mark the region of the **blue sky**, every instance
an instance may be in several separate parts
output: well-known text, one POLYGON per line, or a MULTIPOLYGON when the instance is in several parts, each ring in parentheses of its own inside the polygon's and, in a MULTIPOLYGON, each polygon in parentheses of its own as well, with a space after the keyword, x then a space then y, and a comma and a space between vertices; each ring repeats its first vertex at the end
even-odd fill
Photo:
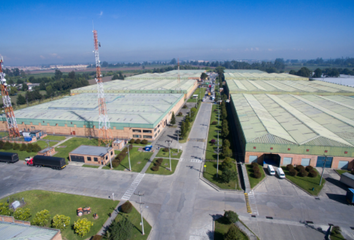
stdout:
POLYGON ((273 59, 280 57, 287 59, 296 59, 354 57, 354 32, 352 28, 354 21, 354 0, 328 1, 256 1, 192 1, 149 1, 103 1, 78 0, 72 1, 22 1, 13 0, 2 2, 0 6, 2 23, 0 43, 0 54, 4 56, 5 65, 28 65, 58 63, 83 63, 94 62, 93 47, 92 20, 101 43, 100 54, 101 61, 115 62, 120 61, 130 61, 157 60, 177 58, 188 60, 195 59, 221 60, 256 59, 273 59))

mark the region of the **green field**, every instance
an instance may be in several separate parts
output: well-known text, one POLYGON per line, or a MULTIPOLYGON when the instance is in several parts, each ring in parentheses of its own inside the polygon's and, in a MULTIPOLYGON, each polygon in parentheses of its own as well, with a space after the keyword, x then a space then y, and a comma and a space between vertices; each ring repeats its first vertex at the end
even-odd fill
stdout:
POLYGON ((59 142, 48 142, 48 145, 46 141, 38 140, 38 141, 34 143, 36 143, 43 149, 47 148, 49 143, 49 147, 51 147, 59 142))
POLYGON ((252 165, 248 164, 246 165, 247 173, 248 175, 251 188, 254 188, 258 183, 264 179, 265 175, 263 167, 260 165, 258 165, 259 171, 260 169, 261 177, 259 179, 255 178, 253 174, 253 172, 252 165))
MULTIPOLYGON (((218 112, 215 112, 215 110, 219 110, 220 109, 220 105, 215 105, 215 103, 212 107, 212 111, 211 115, 210 122, 208 137, 207 147, 206 152, 205 159, 210 160, 215 160, 217 159, 217 155, 215 152, 216 148, 216 144, 213 145, 209 142, 213 139, 217 142, 218 137, 217 130, 221 132, 221 127, 222 121, 220 118, 219 124, 221 125, 212 125, 212 122, 215 121, 217 122, 218 120, 218 112)), ((223 139, 221 136, 221 134, 219 134, 219 143, 222 144, 223 139)), ((223 159, 223 155, 221 154, 219 154, 219 159, 223 159)))
MULTIPOLYGON (((321 177, 319 173, 318 174, 315 178, 309 177, 291 176, 289 175, 289 171, 285 168, 287 167, 282 167, 286 176, 286 178, 299 187, 303 189, 307 192, 312 195, 318 195, 323 187, 326 181, 323 177, 321 186, 319 186, 320 178, 321 177), (311 190, 314 189, 313 191, 311 190)), ((317 171, 315 168, 313 169, 316 171, 317 171)))
POLYGON ((190 99, 187 100, 187 102, 196 102, 196 98, 195 100, 193 97, 194 94, 198 94, 198 99, 202 99, 203 98, 205 94, 206 88, 197 88, 193 93, 190 98, 190 99))
POLYGON ((170 175, 174 173, 176 169, 177 165, 179 161, 171 159, 172 168, 172 172, 168 169, 166 169, 170 167, 169 160, 170 159, 163 159, 161 166, 160 166, 158 171, 152 171, 151 168, 152 167, 154 166, 154 163, 156 159, 155 157, 154 162, 152 162, 146 172, 147 173, 151 174, 166 175, 170 175))
POLYGON ((58 157, 60 157, 65 158, 68 163, 69 157, 69 153, 78 147, 82 145, 85 145, 98 146, 98 139, 92 138, 90 139, 86 138, 82 138, 74 137, 65 142, 61 145, 59 146, 66 146, 65 148, 61 148, 57 147, 55 149, 57 153, 53 156, 58 157))
MULTIPOLYGON (((223 240, 225 239, 224 236, 228 231, 230 227, 233 223, 229 224, 223 223, 225 222, 224 217, 222 217, 218 219, 215 221, 215 223, 214 240, 223 240)), ((241 235, 242 237, 237 240, 247 240, 249 239, 246 234, 244 234, 241 230, 241 235)))
POLYGON ((51 135, 48 135, 42 139, 45 139, 50 140, 61 141, 66 139, 66 137, 64 136, 59 136, 51 135))
POLYGON ((141 216, 139 212, 133 207, 132 211, 128 214, 127 214, 120 212, 117 216, 115 220, 115 221, 119 221, 124 218, 126 218, 132 223, 134 227, 133 228, 132 237, 129 239, 140 240, 144 240, 148 239, 150 232, 152 228, 150 224, 144 219, 144 231, 145 235, 142 235, 142 227, 140 224, 141 220, 141 216))
MULTIPOLYGON (((23 197, 26 203, 25 208, 29 208, 32 216, 30 220, 32 219, 37 212, 46 209, 49 211, 52 219, 57 214, 61 214, 71 217, 70 226, 65 229, 62 232, 63 239, 77 240, 89 238, 97 233, 108 218, 108 214, 112 212, 119 202, 110 200, 76 195, 37 190, 35 190, 18 193, 10 196, 10 199, 22 199, 23 197), (93 222, 90 232, 84 237, 79 237, 72 228, 74 221, 84 217, 93 222), (78 207, 91 207, 91 213, 80 218, 75 214, 78 207), (95 220, 93 218, 93 213, 98 213, 99 218, 95 220)), ((6 202, 8 198, 6 197, 0 200, 2 202, 6 202)))
MULTIPOLYGON (((171 154, 171 158, 177 158, 179 159, 182 153, 182 149, 181 151, 180 149, 178 154, 178 149, 173 149, 171 148, 170 150, 171 154)), ((157 157, 167 157, 168 159, 169 155, 169 152, 165 152, 164 153, 163 148, 161 148, 156 156, 157 157)))
MULTIPOLYGON (((239 190, 241 189, 238 182, 238 178, 235 180, 228 182, 230 183, 225 183, 220 180, 220 176, 219 178, 216 178, 217 167, 217 163, 216 162, 212 162, 206 161, 204 164, 207 166, 204 169, 203 175, 205 179, 206 179, 217 186, 222 189, 232 189, 239 190)), ((219 161, 219 172, 218 170, 219 176, 222 174, 221 165, 222 161, 219 161)), ((233 167, 232 167, 238 174, 237 168, 235 163, 232 163, 233 167)))
MULTIPOLYGON (((140 152, 139 153, 138 148, 132 148, 134 149, 130 150, 130 160, 133 173, 134 172, 139 172, 143 169, 145 165, 153 154, 152 152, 140 152)), ((122 170, 129 169, 129 165, 128 154, 119 165, 118 167, 114 168, 114 170, 122 170)), ((110 169, 110 164, 109 164, 105 166, 104 165, 103 169, 110 169)))

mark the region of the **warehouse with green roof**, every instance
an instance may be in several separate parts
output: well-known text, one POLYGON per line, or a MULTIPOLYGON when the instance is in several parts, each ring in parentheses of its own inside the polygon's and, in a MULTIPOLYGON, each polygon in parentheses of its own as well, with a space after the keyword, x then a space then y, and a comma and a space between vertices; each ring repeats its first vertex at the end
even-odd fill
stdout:
MULTIPOLYGON (((126 139, 135 138, 153 140, 158 136, 170 120, 173 112, 177 112, 184 104, 184 94, 175 94, 127 93, 106 93, 106 99, 107 113, 108 115, 113 138, 122 138, 126 139)), ((19 129, 23 131, 41 130, 49 134, 88 136, 94 137, 98 136, 98 106, 97 93, 82 93, 80 94, 41 104, 15 111, 16 118, 19 129)), ((0 125, 0 130, 6 131, 6 122, 3 115, 3 121, 0 125)))
POLYGON ((225 92, 229 95, 231 112, 237 130, 243 158, 245 163, 257 162, 279 166, 287 164, 322 167, 325 162, 325 167, 331 168, 350 169, 354 168, 354 88, 345 86, 317 81, 296 81, 284 79, 280 81, 273 79, 234 79, 226 79, 225 92))

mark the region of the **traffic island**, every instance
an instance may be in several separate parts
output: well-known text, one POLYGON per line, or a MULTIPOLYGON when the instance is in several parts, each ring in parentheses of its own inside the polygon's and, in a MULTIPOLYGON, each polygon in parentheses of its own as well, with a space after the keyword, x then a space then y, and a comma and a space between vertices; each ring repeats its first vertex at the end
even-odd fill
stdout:
POLYGON ((118 205, 119 201, 112 201, 112 200, 69 194, 38 190, 32 190, 13 194, 0 200, 1 203, 5 203, 9 200, 10 205, 16 199, 24 200, 25 205, 21 208, 29 208, 31 217, 26 221, 32 221, 37 213, 43 210, 48 210, 51 218, 47 227, 51 227, 51 223, 55 214, 64 215, 70 217, 70 224, 63 230, 61 232, 63 239, 80 240, 89 238, 97 233, 108 218, 109 215, 114 209, 118 205), (75 221, 83 219, 84 218, 93 223, 89 231, 85 236, 81 237, 75 233, 73 227, 75 221), (77 213, 78 208, 83 208, 85 207, 90 207, 91 213, 82 215, 80 218, 77 213), (95 212, 99 217, 98 219, 94 219, 95 212))
POLYGON ((160 158, 155 158, 153 162, 150 165, 146 172, 147 173, 151 174, 164 175, 172 175, 175 171, 177 167, 179 160, 175 160, 171 159, 172 171, 170 171, 170 168, 169 159, 166 159, 168 158, 162 159, 160 166, 157 160, 160 158), (155 166, 159 165, 158 166, 158 167, 155 166))
MULTIPOLYGON (((154 153, 150 152, 139 151, 139 148, 135 148, 133 147, 130 151, 130 162, 132 170, 132 172, 141 172, 145 165, 153 154, 154 153)), ((129 171, 129 162, 128 153, 123 160, 122 160, 118 166, 114 167, 113 166, 113 170, 118 170, 122 171, 127 170, 129 171)), ((107 165, 102 168, 103 169, 110 169, 110 161, 107 165)), ((112 161, 113 163, 113 158, 112 161)))
POLYGON ((259 175, 258 176, 256 172, 255 174, 255 171, 252 165, 250 164, 246 164, 246 167, 249 180, 251 189, 252 189, 265 178, 265 175, 264 170, 262 166, 257 164, 256 166, 258 167, 258 172, 261 174, 259 175))
POLYGON ((287 167, 282 167, 287 179, 294 184, 305 191, 311 195, 318 195, 323 187, 326 181, 323 177, 321 185, 319 185, 321 176, 314 167, 313 170, 317 172, 317 176, 315 177, 304 176, 304 177, 298 176, 291 176, 287 167))
MULTIPOLYGON (((229 231, 230 227, 233 226, 233 232, 239 237, 237 238, 231 238, 234 239, 245 240, 249 240, 248 236, 234 223, 228 223, 226 219, 225 221, 225 217, 219 217, 215 222, 214 240, 224 240, 226 235, 229 231)), ((230 235, 233 233, 229 233, 230 235)))
POLYGON ((234 162, 231 163, 233 171, 235 171, 237 175, 236 179, 225 182, 222 177, 223 172, 222 169, 220 160, 219 165, 218 177, 216 176, 217 170, 217 162, 215 161, 206 161, 204 164, 203 176, 206 180, 215 185, 221 189, 237 190, 241 190, 240 185, 238 179, 238 173, 236 165, 234 162))
MULTIPOLYGON (((161 148, 157 154, 156 157, 161 157, 165 158, 167 157, 168 159, 169 155, 169 149, 167 148, 161 148)), ((175 158, 179 159, 180 158, 182 154, 182 150, 174 149, 171 148, 170 150, 171 154, 171 158, 175 158)))

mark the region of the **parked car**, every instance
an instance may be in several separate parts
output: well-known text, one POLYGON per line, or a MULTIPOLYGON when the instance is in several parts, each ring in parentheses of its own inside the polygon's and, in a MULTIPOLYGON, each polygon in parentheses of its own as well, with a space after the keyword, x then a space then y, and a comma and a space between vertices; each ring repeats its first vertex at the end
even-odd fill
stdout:
POLYGON ((285 175, 281 167, 277 168, 277 175, 280 177, 278 178, 283 178, 281 179, 285 178, 285 175))
POLYGON ((275 175, 275 171, 273 166, 272 165, 268 165, 268 167, 267 168, 270 175, 275 175))

